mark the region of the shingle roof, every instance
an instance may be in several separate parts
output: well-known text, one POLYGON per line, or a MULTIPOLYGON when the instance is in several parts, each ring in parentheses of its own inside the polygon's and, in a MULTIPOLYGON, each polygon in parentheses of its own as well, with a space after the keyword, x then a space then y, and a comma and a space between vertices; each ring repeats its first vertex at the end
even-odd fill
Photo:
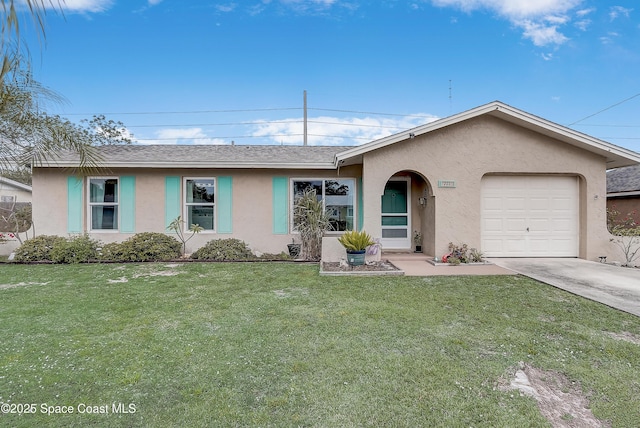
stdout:
POLYGON ((612 193, 629 192, 640 191, 640 165, 636 165, 632 166, 619 168, 607 171, 607 193, 612 193))
MULTIPOLYGON (((99 153, 102 159, 101 165, 107 167, 180 167, 203 168, 276 168, 280 167, 293 168, 335 168, 335 155, 349 147, 304 146, 250 145, 114 145, 98 147, 99 153)), ((49 167, 70 167, 77 166, 79 161, 76 153, 64 152, 54 159, 50 159, 44 166, 49 167)))

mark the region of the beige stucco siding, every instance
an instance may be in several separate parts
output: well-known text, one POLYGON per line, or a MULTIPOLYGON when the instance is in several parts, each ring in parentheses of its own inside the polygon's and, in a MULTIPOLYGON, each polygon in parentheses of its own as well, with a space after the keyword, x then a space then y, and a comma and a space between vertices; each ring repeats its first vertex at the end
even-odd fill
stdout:
MULTIPOLYGON (((273 177, 285 177, 289 180, 296 178, 358 178, 360 174, 360 166, 354 166, 337 171, 317 170, 288 170, 284 171, 261 169, 230 170, 176 169, 113 169, 103 176, 135 176, 135 232, 165 232, 165 180, 166 176, 191 177, 232 177, 232 233, 201 232, 188 242, 187 252, 193 251, 212 239, 227 238, 238 238, 248 243, 253 250, 260 252, 280 253, 287 250, 286 244, 290 243, 295 234, 273 234, 273 177)), ((34 218, 39 234, 67 236, 67 173, 61 169, 39 168, 34 171, 34 218)), ((92 236, 105 242, 123 241, 134 234, 131 233, 109 232, 91 232, 92 236)), ((87 232, 86 188, 84 188, 83 225, 87 232)))
POLYGON ((400 171, 413 171, 426 179, 432 188, 433 194, 429 201, 434 204, 434 236, 424 239, 432 239, 436 255, 444 254, 450 241, 467 244, 471 247, 480 248, 481 221, 480 217, 482 177, 487 174, 560 174, 580 177, 580 257, 592 259, 607 247, 608 237, 605 224, 605 159, 570 145, 491 117, 480 117, 364 154, 363 179, 365 183, 365 227, 375 236, 380 236, 380 197, 389 178, 400 171), (456 188, 438 188, 438 180, 455 180, 456 188))

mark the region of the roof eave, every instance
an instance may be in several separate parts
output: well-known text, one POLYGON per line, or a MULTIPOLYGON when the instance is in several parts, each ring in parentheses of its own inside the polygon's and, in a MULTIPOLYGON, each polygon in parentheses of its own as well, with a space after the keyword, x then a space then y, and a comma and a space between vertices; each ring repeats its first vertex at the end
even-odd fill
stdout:
POLYGON ((607 169, 640 164, 640 154, 598 139, 519 110, 498 101, 494 102, 405 131, 357 147, 337 154, 336 161, 340 162, 395 143, 421 135, 483 115, 488 114, 519 125, 545 134, 562 141, 590 151, 606 158, 607 169))
POLYGON ((631 191, 615 192, 607 193, 607 198, 611 198, 628 197, 640 196, 640 190, 635 190, 637 191, 631 191))
MULTIPOLYGON (((331 162, 299 163, 277 163, 255 162, 181 162, 156 161, 158 162, 102 162, 97 168, 126 168, 181 169, 336 169, 335 164, 331 162)), ((77 168, 79 164, 72 162, 52 162, 52 163, 35 166, 33 168, 77 168)))
POLYGON ((12 186, 28 192, 32 192, 32 187, 23 183, 18 182, 4 177, 0 177, 0 183, 4 183, 4 184, 12 186))

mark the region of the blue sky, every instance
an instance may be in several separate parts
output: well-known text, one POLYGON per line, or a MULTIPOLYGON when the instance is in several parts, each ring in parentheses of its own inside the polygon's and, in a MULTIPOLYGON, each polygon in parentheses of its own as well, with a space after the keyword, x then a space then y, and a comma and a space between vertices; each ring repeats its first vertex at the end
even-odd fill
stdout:
POLYGON ((49 109, 76 122, 97 113, 125 123, 139 144, 267 144, 302 144, 303 91, 307 90, 310 144, 359 144, 496 100, 632 150, 640 151, 640 7, 635 0, 596 1, 592 0, 263 0, 212 1, 196 0, 66 0, 65 14, 47 13, 46 44, 28 39, 37 80, 65 96, 69 102, 49 109))

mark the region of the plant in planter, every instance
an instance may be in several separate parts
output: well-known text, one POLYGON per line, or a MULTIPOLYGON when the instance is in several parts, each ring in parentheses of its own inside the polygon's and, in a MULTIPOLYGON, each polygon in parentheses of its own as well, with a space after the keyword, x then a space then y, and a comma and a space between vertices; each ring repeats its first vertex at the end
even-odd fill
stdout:
POLYGON ((294 239, 293 237, 292 242, 293 243, 287 244, 289 255, 290 257, 295 258, 299 257, 301 250, 301 244, 295 243, 295 237, 294 239))
POLYGON ((415 252, 418 253, 422 252, 422 233, 416 230, 415 230, 413 234, 413 239, 415 246, 415 252))
POLYGON ((347 261, 349 265, 355 266, 364 264, 365 257, 367 248, 375 243, 369 234, 364 231, 347 231, 337 239, 345 248, 347 253, 347 261))

